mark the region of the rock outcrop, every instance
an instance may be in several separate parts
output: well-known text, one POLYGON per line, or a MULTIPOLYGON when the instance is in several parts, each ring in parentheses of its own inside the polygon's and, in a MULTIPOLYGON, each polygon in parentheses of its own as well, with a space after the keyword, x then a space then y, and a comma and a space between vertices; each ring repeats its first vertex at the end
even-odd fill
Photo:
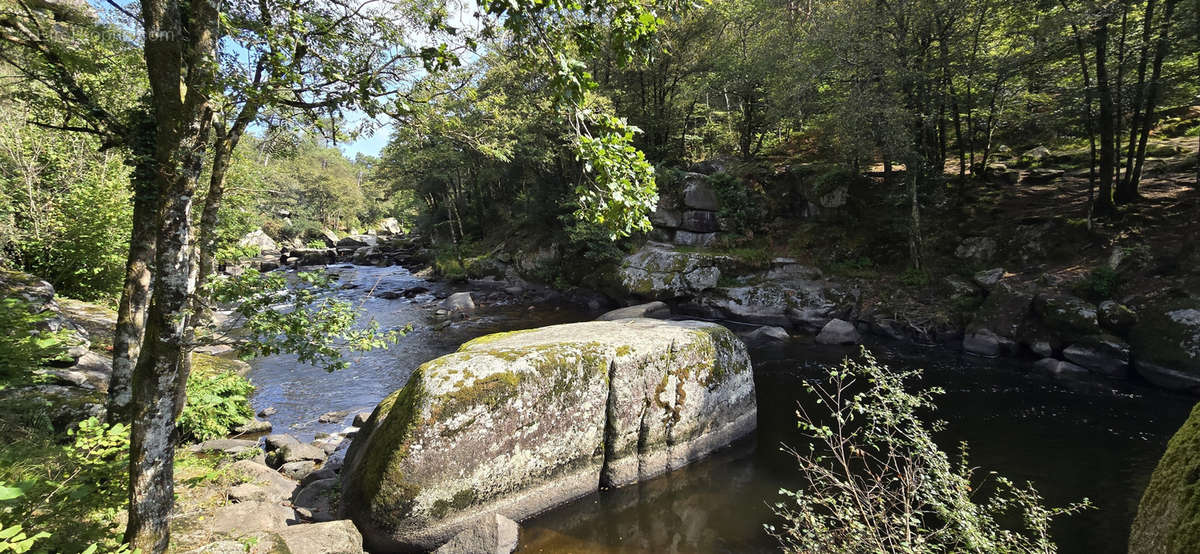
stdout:
POLYGON ((716 287, 721 274, 716 257, 697 253, 676 251, 668 245, 651 242, 623 260, 619 269, 619 275, 625 290, 636 296, 652 300, 669 300, 696 295, 703 291, 716 287))
POLYGON ((1189 418, 1170 440, 1165 453, 1159 462, 1142 497, 1131 529, 1128 546, 1130 554, 1180 554, 1200 552, 1200 492, 1200 404, 1193 409, 1189 418))
POLYGON ((628 319, 615 321, 578 323, 486 336, 466 343, 456 352, 420 366, 403 389, 383 400, 352 443, 343 473, 342 508, 356 521, 370 547, 386 551, 434 549, 485 515, 496 513, 517 520, 605 487, 631 484, 682 466, 753 431, 757 422, 752 371, 745 347, 728 329, 712 323, 628 319))

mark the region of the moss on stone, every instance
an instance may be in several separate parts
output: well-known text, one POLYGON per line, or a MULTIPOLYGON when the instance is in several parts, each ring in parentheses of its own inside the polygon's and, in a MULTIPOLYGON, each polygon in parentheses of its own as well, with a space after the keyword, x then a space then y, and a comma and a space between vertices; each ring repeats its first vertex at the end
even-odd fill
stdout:
POLYGON ((430 511, 431 515, 436 519, 440 519, 444 517, 452 511, 461 511, 471 506, 477 498, 477 492, 473 489, 468 488, 460 490, 449 499, 440 499, 434 502, 430 511))
POLYGON ((1200 552, 1200 405, 1197 405, 1183 425, 1170 440, 1166 451, 1155 470, 1140 502, 1130 535, 1129 550, 1130 554, 1180 554, 1200 552))
POLYGON ((414 371, 405 387, 383 400, 370 419, 379 427, 370 434, 369 451, 355 471, 353 482, 357 484, 361 498, 369 500, 371 512, 376 521, 384 524, 404 520, 413 509, 421 489, 417 484, 407 481, 403 467, 409 453, 408 441, 413 430, 420 421, 420 411, 426 394, 423 381, 423 375, 427 368, 423 366, 414 371))
POLYGON ((434 420, 446 420, 477 406, 484 406, 490 411, 495 409, 517 394, 520 380, 516 374, 510 371, 506 371, 492 374, 474 381, 468 386, 457 387, 451 391, 438 397, 439 403, 431 416, 434 420))

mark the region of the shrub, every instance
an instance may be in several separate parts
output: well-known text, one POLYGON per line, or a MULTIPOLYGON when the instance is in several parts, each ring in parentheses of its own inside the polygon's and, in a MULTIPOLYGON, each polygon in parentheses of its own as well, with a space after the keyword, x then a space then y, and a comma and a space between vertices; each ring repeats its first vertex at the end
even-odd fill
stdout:
POLYGON ((721 172, 711 175, 708 179, 718 197, 720 204, 719 217, 730 226, 730 231, 743 234, 760 229, 764 223, 767 216, 767 202, 765 196, 761 191, 746 185, 728 173, 721 172))
POLYGON ((912 287, 918 287, 928 285, 930 281, 930 276, 928 272, 914 267, 910 267, 900 274, 899 279, 902 284, 912 287))
POLYGON ((177 427, 184 438, 200 441, 227 436, 236 427, 250 420, 253 416, 253 412, 248 399, 255 389, 249 380, 231 371, 215 371, 196 363, 195 368, 187 381, 187 402, 177 422, 177 427))
POLYGON ((1049 531, 1052 519, 1076 512, 1089 507, 1088 500, 1062 508, 1046 508, 1032 483, 1019 486, 995 474, 984 484, 967 464, 965 445, 961 462, 953 465, 932 437, 945 426, 940 422, 925 424, 917 412, 934 409, 933 396, 941 392, 938 388, 911 393, 905 391, 905 382, 919 377, 919 371, 892 372, 879 364, 864 348, 861 361, 847 360, 829 371, 824 382, 805 382, 805 387, 821 410, 830 410, 822 418, 802 407, 798 412, 799 427, 810 442, 806 450, 788 450, 797 461, 806 486, 801 490, 780 492, 787 498, 776 504, 775 512, 785 520, 781 527, 765 526, 789 552, 874 552, 909 553, 970 552, 1048 553, 1055 550, 1049 531), (1020 521, 1021 528, 1005 527, 1020 521))
POLYGON ((4 388, 6 382, 28 378, 32 371, 40 367, 46 362, 62 358, 65 354, 67 332, 63 330, 52 332, 39 329, 39 324, 53 317, 55 313, 47 311, 35 314, 29 302, 15 295, 0 299, 0 391, 4 388))
POLYGON ((1102 266, 1091 271, 1086 279, 1077 285, 1077 294, 1088 299, 1097 301, 1112 298, 1119 283, 1119 276, 1116 271, 1106 266, 1102 266))
MULTIPOLYGON (((129 438, 128 427, 123 424, 109 425, 90 417, 64 437, 10 426, 6 420, 1 426, 8 441, 0 450, 0 529, 13 534, 6 538, 11 541, 22 533, 35 540, 38 551, 61 552, 81 552, 88 544, 97 545, 107 551, 114 550, 119 542, 119 515, 127 499, 127 479, 129 438), (19 522, 15 531, 10 525, 19 522)), ((0 541, 0 553, 6 550, 0 541)))

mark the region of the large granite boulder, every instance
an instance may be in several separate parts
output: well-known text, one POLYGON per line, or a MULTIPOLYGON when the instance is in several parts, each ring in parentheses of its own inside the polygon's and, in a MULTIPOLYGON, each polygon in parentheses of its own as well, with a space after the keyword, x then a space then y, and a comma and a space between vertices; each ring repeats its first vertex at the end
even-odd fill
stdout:
POLYGON ((1041 293, 1036 296, 1033 307, 1043 323, 1066 342, 1079 337, 1101 334, 1101 329, 1099 324, 1097 306, 1087 301, 1071 295, 1048 293, 1041 293))
POLYGON ((690 252, 680 252, 665 244, 649 243, 622 261, 619 271, 622 286, 627 292, 648 299, 668 300, 676 298, 692 296, 716 286, 720 276, 718 261, 713 256, 690 252))
POLYGON ((1128 548, 1129 554, 1187 554, 1200 552, 1200 509, 1200 404, 1192 410, 1188 419, 1170 440, 1165 453, 1159 462, 1141 499, 1130 533, 1128 548))
POLYGON ((1144 378, 1154 384, 1166 388, 1196 392, 1200 392, 1200 301, 1186 296, 1178 296, 1158 299, 1138 308, 1138 322, 1133 326, 1130 336, 1134 359, 1134 369, 1144 378))
POLYGON ((456 352, 418 367, 404 388, 383 400, 355 438, 346 457, 341 506, 363 532, 369 548, 382 551, 424 550, 433 549, 492 512, 517 520, 605 487, 627 485, 676 469, 752 431, 757 424, 752 369, 744 346, 729 330, 710 322, 628 319, 615 321, 578 323, 486 336, 466 343, 456 352))
POLYGON ((243 237, 238 241, 239 246, 246 247, 257 247, 260 252, 275 252, 279 250, 277 243, 261 229, 256 229, 243 237))
POLYGON ((693 173, 684 174, 682 181, 683 189, 683 203, 685 207, 694 210, 715 211, 719 209, 720 203, 715 190, 704 175, 693 173))

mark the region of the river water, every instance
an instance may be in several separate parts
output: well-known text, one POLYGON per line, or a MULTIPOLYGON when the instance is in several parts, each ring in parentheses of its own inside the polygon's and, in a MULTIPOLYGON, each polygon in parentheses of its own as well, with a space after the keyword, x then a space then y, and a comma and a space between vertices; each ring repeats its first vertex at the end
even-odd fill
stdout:
MULTIPOLYGON (((949 423, 937 442, 956 453, 959 441, 969 441, 972 465, 980 468, 979 475, 995 470, 1017 482, 1031 481, 1051 505, 1062 505, 1088 496, 1097 508, 1055 523, 1053 530, 1062 553, 1124 553, 1129 526, 1142 491, 1171 434, 1183 422, 1196 399, 1130 383, 1061 382, 1028 371, 1020 363, 979 359, 943 349, 874 343, 869 346, 880 361, 894 368, 925 368, 923 384, 945 388, 936 416, 949 423)), ((775 540, 763 531, 763 524, 775 522, 770 505, 780 499, 778 489, 798 486, 795 464, 779 447, 800 442, 793 412, 804 395, 803 383, 857 350, 816 345, 802 338, 785 343, 751 345, 760 422, 756 434, 684 469, 638 485, 596 493, 523 522, 520 552, 769 552, 777 549, 775 540)), ((259 390, 252 402, 257 410, 271 405, 280 411, 270 418, 276 430, 307 439, 317 432, 339 431, 346 422, 318 423, 317 418, 325 412, 369 410, 386 395, 402 386, 413 369, 423 362, 456 349, 464 341, 488 333, 590 319, 593 315, 569 307, 504 301, 482 306, 472 318, 441 330, 430 329, 431 295, 407 300, 366 299, 362 306, 385 328, 413 323, 417 329, 390 350, 361 355, 348 370, 331 373, 297 364, 293 357, 277 356, 256 361, 251 376, 259 390)), ((337 294, 358 303, 373 286, 376 292, 422 286, 444 294, 452 290, 414 277, 404 269, 331 266, 355 287, 337 294)))

